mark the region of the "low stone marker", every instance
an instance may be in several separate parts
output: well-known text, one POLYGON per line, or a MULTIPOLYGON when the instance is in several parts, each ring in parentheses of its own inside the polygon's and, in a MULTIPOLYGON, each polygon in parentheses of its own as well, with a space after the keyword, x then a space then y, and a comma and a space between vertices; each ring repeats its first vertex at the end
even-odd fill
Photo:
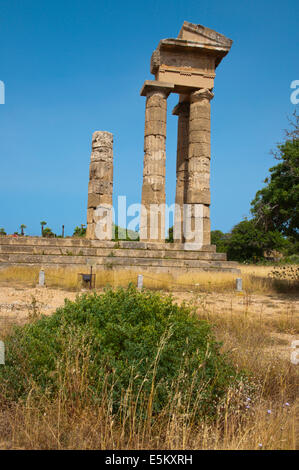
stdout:
POLYGON ((0 365, 4 365, 5 363, 5 346, 3 341, 0 341, 0 365))
POLYGON ((138 275, 137 284, 137 289, 140 290, 143 288, 143 275, 138 275))
POLYGON ((236 289, 238 292, 242 292, 243 288, 242 290, 242 278, 237 278, 236 281, 236 289))
POLYGON ((45 272, 42 270, 40 270, 39 275, 39 286, 44 287, 45 285, 45 272))

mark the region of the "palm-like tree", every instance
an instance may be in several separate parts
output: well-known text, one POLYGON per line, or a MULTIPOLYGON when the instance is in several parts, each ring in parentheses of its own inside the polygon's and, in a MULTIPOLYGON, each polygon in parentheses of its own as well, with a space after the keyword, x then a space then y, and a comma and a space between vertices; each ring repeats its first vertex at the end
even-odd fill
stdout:
POLYGON ((43 237, 44 226, 47 225, 47 222, 43 221, 40 222, 41 228, 41 234, 43 237))
POLYGON ((24 236, 24 229, 28 228, 27 227, 27 226, 23 224, 22 223, 20 227, 21 231, 21 235, 24 236))

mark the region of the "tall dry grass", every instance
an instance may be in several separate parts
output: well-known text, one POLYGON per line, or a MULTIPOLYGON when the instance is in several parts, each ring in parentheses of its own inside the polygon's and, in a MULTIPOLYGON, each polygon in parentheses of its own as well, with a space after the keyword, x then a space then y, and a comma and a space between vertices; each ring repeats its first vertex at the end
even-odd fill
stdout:
MULTIPOLYGON (((279 332, 295 335, 299 333, 299 319, 295 316, 290 316, 286 324, 284 312, 266 320, 251 312, 252 297, 246 293, 243 311, 228 310, 220 314, 213 311, 207 303, 205 295, 196 295, 192 301, 193 305, 197 306, 199 315, 212 323, 217 339, 223 342, 222 350, 229 351, 237 369, 247 371, 248 378, 240 382, 238 387, 230 389, 219 407, 215 420, 195 420, 196 410, 183 401, 174 381, 172 398, 159 414, 154 414, 150 408, 151 396, 142 397, 146 420, 136 413, 136 403, 132 398, 130 387, 123 391, 123 400, 117 412, 113 408, 113 389, 104 387, 96 405, 92 398, 86 373, 89 361, 88 348, 83 349, 74 344, 69 345, 70 355, 65 357, 66 367, 61 368, 58 362, 55 373, 59 376, 60 387, 55 397, 51 398, 33 383, 26 400, 14 403, 1 400, 0 417, 0 448, 5 449, 197 449, 265 449, 270 450, 299 448, 299 398, 298 394, 299 366, 290 363, 290 358, 279 355, 275 347, 278 343, 273 334, 279 332), (75 352, 75 360, 70 360, 75 352)), ((154 382, 150 393, 155 394, 154 382)), ((109 382, 109 374, 105 380, 109 382)))

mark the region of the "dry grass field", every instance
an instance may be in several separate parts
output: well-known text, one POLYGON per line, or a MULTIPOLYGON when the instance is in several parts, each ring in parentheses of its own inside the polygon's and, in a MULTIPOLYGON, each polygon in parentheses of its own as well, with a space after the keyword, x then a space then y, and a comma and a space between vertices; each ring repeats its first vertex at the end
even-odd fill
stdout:
MULTIPOLYGON (((109 394, 104 393, 97 406, 89 401, 84 371, 77 363, 70 366, 67 378, 68 386, 73 392, 74 399, 67 399, 61 390, 54 401, 40 394, 34 384, 25 402, 0 404, 0 449, 239 449, 299 449, 299 365, 292 364, 290 359, 292 341, 299 340, 299 294, 286 278, 282 288, 268 277, 272 267, 242 266, 243 292, 238 294, 234 289, 234 284, 224 276, 222 286, 218 278, 214 285, 210 278, 203 279, 200 288, 189 286, 183 291, 174 289, 171 293, 178 303, 186 302, 196 307, 199 316, 212 322, 216 338, 222 342, 222 349, 229 352, 237 370, 246 370, 250 378, 248 382, 241 383, 239 389, 228 393, 219 410, 219 418, 211 422, 196 423, 193 419, 192 410, 180 410, 180 395, 161 413, 150 421, 140 421, 134 414, 134 408, 127 393, 121 420, 116 420, 111 410, 109 394), (76 399, 79 390, 81 400, 76 399)), ((78 293, 68 290, 31 287, 23 283, 2 282, 0 286, 0 333, 4 339, 12 324, 30 321, 40 313, 50 314, 63 303, 64 298, 74 299, 78 293)))
MULTIPOLYGON (((96 288, 100 289, 104 286, 116 287, 121 286, 126 287, 130 281, 136 285, 138 273, 144 275, 144 287, 151 289, 160 289, 171 292, 175 291, 222 292, 234 292, 237 274, 228 272, 192 272, 186 269, 175 275, 171 272, 150 272, 128 268, 121 267, 121 269, 102 269, 96 271, 96 288)), ((293 266, 279 267, 280 274, 273 278, 273 271, 277 269, 272 266, 249 265, 241 264, 237 267, 241 270, 241 276, 243 280, 243 287, 246 292, 261 293, 290 293, 298 291, 298 280, 294 283, 292 272, 296 269, 295 276, 298 276, 299 266, 293 266)), ((83 268, 69 267, 45 266, 46 287, 64 289, 70 291, 81 291, 80 274, 83 268)), ((15 285, 34 287, 38 284, 39 272, 40 268, 36 265, 18 266, 17 265, 0 268, 0 285, 6 286, 15 285)))

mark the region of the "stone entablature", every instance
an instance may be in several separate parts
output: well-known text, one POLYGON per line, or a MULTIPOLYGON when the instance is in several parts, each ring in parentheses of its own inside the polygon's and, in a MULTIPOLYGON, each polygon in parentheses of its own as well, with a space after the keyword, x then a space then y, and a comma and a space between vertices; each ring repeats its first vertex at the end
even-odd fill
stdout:
POLYGON ((212 30, 201 25, 194 25, 185 21, 177 39, 170 38, 161 40, 151 59, 151 73, 154 74, 157 81, 170 82, 174 84, 174 92, 179 93, 190 92, 191 88, 196 89, 203 88, 212 89, 214 85, 215 71, 224 56, 229 52, 232 41, 224 36, 212 30))

